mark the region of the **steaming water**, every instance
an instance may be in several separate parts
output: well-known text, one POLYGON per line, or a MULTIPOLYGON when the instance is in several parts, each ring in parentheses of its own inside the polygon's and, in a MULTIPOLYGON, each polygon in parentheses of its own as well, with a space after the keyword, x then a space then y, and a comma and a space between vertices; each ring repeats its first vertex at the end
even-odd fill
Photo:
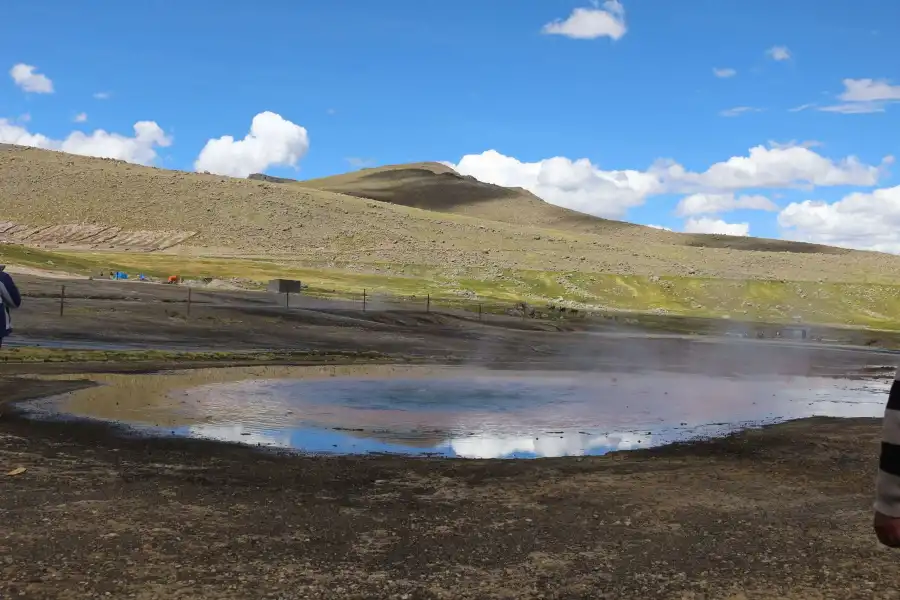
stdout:
POLYGON ((482 458, 540 457, 601 454, 614 450, 645 447, 702 436, 719 435, 745 427, 809 416, 880 417, 890 382, 874 380, 855 381, 826 378, 723 378, 689 374, 652 373, 634 374, 580 374, 440 372, 435 377, 328 377, 323 379, 259 378, 163 391, 136 403, 128 399, 136 395, 123 388, 116 396, 115 382, 104 390, 108 400, 92 399, 88 390, 54 401, 55 410, 128 423, 152 432, 233 441, 314 452, 355 453, 384 452, 482 458))

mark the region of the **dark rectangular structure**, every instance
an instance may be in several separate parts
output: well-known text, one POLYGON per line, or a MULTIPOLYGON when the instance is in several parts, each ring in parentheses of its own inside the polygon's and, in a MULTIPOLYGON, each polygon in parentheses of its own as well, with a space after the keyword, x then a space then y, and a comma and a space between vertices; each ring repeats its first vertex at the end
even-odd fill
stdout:
POLYGON ((302 290, 302 285, 301 281, 284 279, 273 279, 268 283, 267 290, 270 292, 290 294, 299 294, 302 290))
POLYGON ((804 340, 808 338, 809 331, 808 328, 802 327, 785 327, 780 330, 780 337, 790 339, 802 339, 804 340))

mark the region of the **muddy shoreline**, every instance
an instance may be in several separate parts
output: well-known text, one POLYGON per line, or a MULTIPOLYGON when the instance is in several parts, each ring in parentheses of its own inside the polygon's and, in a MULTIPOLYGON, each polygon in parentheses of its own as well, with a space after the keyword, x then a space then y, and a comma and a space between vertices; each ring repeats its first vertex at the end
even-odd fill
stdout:
POLYGON ((80 375, 45 373, 0 382, 0 397, 47 397, 36 402, 9 402, 6 409, 41 420, 64 418, 75 426, 84 419, 127 424, 122 430, 132 435, 208 437, 294 451, 307 455, 360 453, 477 458, 528 458, 601 454, 614 449, 631 449, 722 435, 740 428, 759 427, 816 414, 847 417, 873 417, 880 414, 887 383, 883 372, 860 371, 829 381, 830 377, 710 377, 683 373, 631 370, 565 372, 532 364, 487 369, 466 365, 403 363, 330 357, 328 361, 302 361, 297 365, 215 366, 200 362, 153 372, 138 364, 124 373, 115 368, 80 375), (405 397, 428 383, 426 404, 407 403, 405 397), (615 408, 617 401, 628 407, 625 415, 615 408), (369 402, 357 402, 361 393, 369 402))
MULTIPOLYGON (((878 547, 869 531, 871 488, 879 437, 878 419, 804 419, 715 440, 593 457, 525 460, 410 459, 397 456, 313 457, 211 441, 123 436, 120 428, 99 422, 31 421, 8 404, 0 421, 0 464, 5 472, 22 466, 24 474, 0 477, 0 507, 5 523, 0 543, 0 596, 35 598, 517 598, 889 598, 900 585, 895 555, 878 547)), ((0 377, 0 397, 16 402, 90 385, 89 365, 68 367, 71 375, 55 381, 0 377)))

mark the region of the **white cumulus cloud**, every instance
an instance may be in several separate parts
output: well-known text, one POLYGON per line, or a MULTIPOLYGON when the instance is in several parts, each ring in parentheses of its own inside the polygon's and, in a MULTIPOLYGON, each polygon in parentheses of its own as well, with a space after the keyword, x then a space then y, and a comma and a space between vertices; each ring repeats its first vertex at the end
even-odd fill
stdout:
POLYGON ((857 192, 849 194, 838 201, 830 203, 812 200, 789 204, 778 214, 778 223, 783 229, 784 237, 801 241, 806 241, 851 248, 900 253, 900 186, 878 189, 869 192, 857 192))
POLYGON ((683 198, 676 207, 676 214, 683 216, 708 215, 725 213, 742 209, 772 211, 777 211, 778 207, 767 197, 760 195, 743 195, 737 196, 732 193, 698 193, 683 198))
POLYGON ((621 39, 627 31, 624 7, 618 0, 607 0, 601 7, 587 8, 575 8, 566 20, 558 19, 544 25, 542 29, 543 34, 560 35, 575 39, 595 39, 603 37, 608 37, 614 40, 621 39))
POLYGON ((728 223, 722 220, 702 217, 695 219, 689 219, 685 222, 684 229, 685 233, 715 234, 737 236, 749 236, 749 223, 728 223))
POLYGON ((900 100, 900 85, 893 85, 888 80, 858 79, 844 79, 843 82, 845 88, 844 92, 840 95, 840 100, 848 102, 896 101, 900 100))
POLYGON ((14 65, 10 70, 9 73, 16 85, 26 92, 45 94, 49 94, 54 92, 54 87, 52 81, 44 74, 37 73, 37 67, 22 63, 14 65))
POLYGON ((0 143, 4 143, 59 151, 88 156, 116 159, 138 164, 151 165, 157 157, 156 148, 169 146, 173 140, 153 121, 142 121, 134 124, 134 136, 130 137, 98 129, 89 134, 78 131, 72 132, 64 140, 56 140, 42 134, 31 133, 26 128, 7 119, 0 119, 0 143))
POLYGON ((526 163, 492 150, 480 154, 463 156, 459 163, 451 166, 460 174, 473 176, 481 181, 508 187, 522 187, 550 203, 595 215, 609 217, 621 217, 631 207, 641 205, 647 196, 662 192, 660 181, 654 174, 632 170, 614 171, 603 171, 586 159, 571 160, 563 157, 548 158, 537 162, 526 163))
POLYGON ((88 117, 86 113, 83 112, 76 115, 73 120, 77 123, 83 123, 87 121, 88 117))
POLYGON ((789 49, 785 46, 779 46, 777 45, 772 47, 767 50, 767 55, 771 58, 776 61, 783 61, 791 59, 791 53, 789 49))
POLYGON ((643 204, 648 197, 668 193, 706 193, 727 194, 742 190, 848 185, 875 186, 892 157, 886 157, 880 166, 866 165, 853 156, 835 160, 820 155, 807 144, 770 145, 751 148, 747 156, 736 156, 715 164, 702 172, 689 171, 674 161, 660 160, 646 170, 603 170, 585 158, 574 160, 561 156, 533 162, 523 162, 494 150, 463 156, 457 164, 445 163, 461 174, 468 175, 485 182, 508 187, 522 187, 549 203, 601 217, 616 218, 624 216, 630 208, 643 204))
POLYGON ((307 130, 275 113, 267 111, 258 114, 253 118, 249 133, 239 141, 228 135, 208 140, 194 164, 195 170, 237 177, 246 177, 252 173, 263 172, 273 166, 295 166, 310 148, 307 130))
POLYGON ((730 78, 736 76, 737 72, 734 68, 713 68, 713 72, 716 77, 721 78, 730 78))
POLYGON ((715 164, 702 173, 689 173, 678 165, 668 166, 667 175, 671 183, 708 190, 732 191, 741 189, 847 185, 870 186, 877 184, 885 166, 892 162, 892 157, 885 157, 881 166, 866 165, 853 155, 835 161, 819 154, 805 145, 783 145, 771 144, 767 147, 762 145, 750 149, 748 156, 737 156, 715 164))

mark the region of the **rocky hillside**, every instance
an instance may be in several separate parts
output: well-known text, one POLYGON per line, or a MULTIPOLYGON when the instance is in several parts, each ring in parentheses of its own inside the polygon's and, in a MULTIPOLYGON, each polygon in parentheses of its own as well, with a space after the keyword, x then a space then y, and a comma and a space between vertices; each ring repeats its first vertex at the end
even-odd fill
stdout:
POLYGON ((632 226, 628 223, 599 218, 549 204, 523 188, 508 188, 478 181, 474 177, 461 175, 441 163, 419 163, 366 169, 338 176, 295 182, 297 186, 361 197, 433 211, 450 213, 509 223, 597 234, 632 226))
POLYGON ((0 149, 0 219, 14 225, 5 239, 31 244, 142 251, 167 246, 166 252, 212 256, 265 256, 300 262, 397 265, 478 266, 501 271, 505 268, 633 274, 842 281, 900 281, 900 257, 757 239, 685 235, 591 217, 548 205, 525 191, 493 186, 462 177, 442 165, 430 163, 366 170, 344 176, 301 182, 272 182, 172 171, 35 149, 9 146, 0 149), (116 234, 101 240, 84 234, 99 231, 116 234))

